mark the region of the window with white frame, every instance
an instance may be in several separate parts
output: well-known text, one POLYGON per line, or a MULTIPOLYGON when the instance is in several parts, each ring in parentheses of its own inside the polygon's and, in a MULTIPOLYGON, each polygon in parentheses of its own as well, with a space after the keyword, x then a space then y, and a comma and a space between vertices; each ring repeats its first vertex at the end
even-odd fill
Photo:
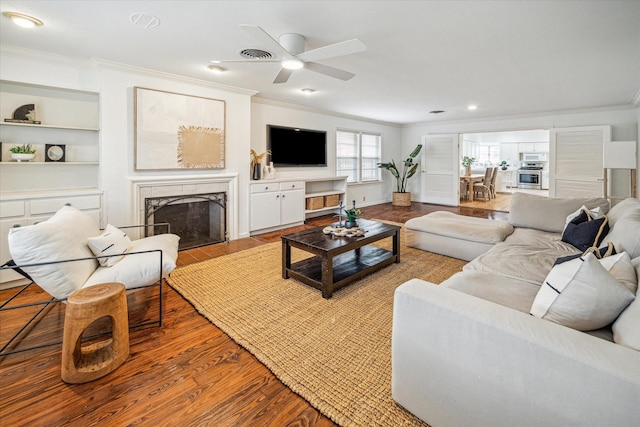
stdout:
POLYGON ((344 175, 348 176, 347 183, 355 183, 375 181, 379 181, 381 178, 380 170, 377 165, 381 160, 381 135, 377 134, 360 131, 338 130, 336 134, 336 175, 340 176, 344 175))

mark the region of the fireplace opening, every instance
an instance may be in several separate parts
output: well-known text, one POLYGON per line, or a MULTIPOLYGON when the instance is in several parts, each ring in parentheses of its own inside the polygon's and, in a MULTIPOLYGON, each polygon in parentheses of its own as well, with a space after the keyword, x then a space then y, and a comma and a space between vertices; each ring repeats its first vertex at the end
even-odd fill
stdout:
MULTIPOLYGON (((187 249, 227 241, 226 201, 227 197, 225 192, 218 193, 149 198, 145 198, 145 225, 149 225, 165 223, 169 224, 171 233, 180 236, 179 250, 187 249)), ((154 227, 145 227, 145 235, 154 235, 154 227)))

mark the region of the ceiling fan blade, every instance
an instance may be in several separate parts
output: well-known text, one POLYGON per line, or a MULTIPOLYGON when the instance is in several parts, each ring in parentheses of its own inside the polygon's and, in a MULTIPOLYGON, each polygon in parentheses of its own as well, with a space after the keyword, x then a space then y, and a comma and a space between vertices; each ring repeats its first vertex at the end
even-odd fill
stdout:
POLYGON ((247 25, 240 24, 241 29, 242 28, 259 41, 263 43, 279 57, 290 58, 292 55, 285 49, 274 39, 266 32, 261 28, 257 26, 247 25))
POLYGON ((296 56, 305 62, 310 61, 316 61, 324 59, 347 55, 366 51, 366 45, 358 39, 349 40, 329 45, 302 53, 296 56))
POLYGON ((355 76, 355 74, 342 70, 324 65, 318 63, 310 62, 305 62, 305 68, 310 70, 316 72, 335 78, 345 81, 349 80, 355 76))
POLYGON ((294 70, 282 68, 272 83, 276 84, 283 83, 287 82, 294 70))

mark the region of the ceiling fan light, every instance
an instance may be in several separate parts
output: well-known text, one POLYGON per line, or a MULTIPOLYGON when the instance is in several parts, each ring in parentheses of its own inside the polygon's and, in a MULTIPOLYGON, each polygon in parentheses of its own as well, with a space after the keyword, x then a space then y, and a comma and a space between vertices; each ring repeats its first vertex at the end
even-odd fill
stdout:
POLYGON ((297 59, 284 59, 286 60, 282 60, 281 64, 283 68, 291 70, 297 70, 303 68, 304 64, 301 60, 297 59))
POLYGON ((3 12, 3 15, 11 19, 13 23, 21 27, 26 28, 32 28, 36 26, 42 26, 43 22, 36 18, 26 15, 18 13, 12 12, 3 12))

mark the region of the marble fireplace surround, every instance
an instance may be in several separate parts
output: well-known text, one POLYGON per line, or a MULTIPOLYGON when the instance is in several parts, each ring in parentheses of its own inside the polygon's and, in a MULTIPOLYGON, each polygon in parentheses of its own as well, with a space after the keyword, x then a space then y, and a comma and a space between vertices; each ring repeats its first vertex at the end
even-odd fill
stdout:
POLYGON ((129 177, 133 187, 133 199, 136 224, 145 224, 145 199, 151 197, 172 197, 223 192, 227 192, 227 230, 229 239, 234 240, 238 238, 238 214, 237 210, 238 196, 238 174, 212 174, 207 175, 164 176, 144 177, 129 177))

